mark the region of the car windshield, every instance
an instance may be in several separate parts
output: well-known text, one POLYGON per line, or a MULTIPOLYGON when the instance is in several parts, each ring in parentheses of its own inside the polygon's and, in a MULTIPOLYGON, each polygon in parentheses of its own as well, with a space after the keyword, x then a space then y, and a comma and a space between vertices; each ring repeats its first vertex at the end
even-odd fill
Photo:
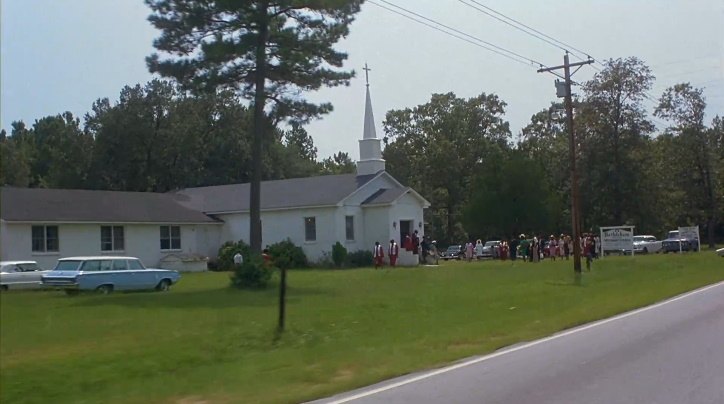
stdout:
POLYGON ((647 239, 643 236, 634 236, 633 241, 636 242, 641 242, 646 240, 647 239))
POLYGON ((59 261, 56 266, 55 269, 57 271, 77 271, 81 262, 82 261, 76 260, 65 260, 63 261, 59 261))
POLYGON ((679 232, 677 231, 670 231, 668 234, 668 238, 678 238, 679 236, 679 232))
POLYGON ((458 246, 452 246, 448 247, 447 251, 450 252, 454 252, 460 250, 460 247, 458 246))
POLYGON ((500 242, 496 241, 489 241, 485 243, 485 246, 488 247, 494 246, 498 244, 500 242))

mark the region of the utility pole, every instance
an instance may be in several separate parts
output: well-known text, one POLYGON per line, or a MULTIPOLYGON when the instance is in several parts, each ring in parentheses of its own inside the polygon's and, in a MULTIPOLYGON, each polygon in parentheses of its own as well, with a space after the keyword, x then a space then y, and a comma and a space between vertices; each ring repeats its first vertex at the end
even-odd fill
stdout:
POLYGON ((573 63, 569 63, 568 51, 564 56, 564 65, 539 69, 538 72, 551 72, 562 69, 564 70, 564 76, 562 77, 554 72, 553 74, 564 79, 563 83, 556 82, 558 97, 564 97, 567 116, 567 124, 569 131, 569 149, 571 172, 571 215, 573 244, 574 268, 574 273, 578 276, 581 272, 581 246, 580 237, 581 233, 580 218, 580 209, 578 179, 578 175, 576 167, 576 140, 574 127, 571 82, 571 77, 578 69, 571 74, 570 67, 580 67, 594 62, 590 57, 585 61, 573 63), (562 89, 558 84, 563 84, 562 89))

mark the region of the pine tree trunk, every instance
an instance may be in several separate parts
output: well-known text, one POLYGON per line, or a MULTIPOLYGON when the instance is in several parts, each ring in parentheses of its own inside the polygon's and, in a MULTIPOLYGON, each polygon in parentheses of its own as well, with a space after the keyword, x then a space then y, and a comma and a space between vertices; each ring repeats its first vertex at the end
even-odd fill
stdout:
POLYGON ((264 121, 265 117, 264 110, 266 98, 265 93, 266 53, 266 44, 268 32, 267 3, 260 3, 258 7, 259 17, 259 33, 256 50, 256 66, 255 87, 253 137, 252 150, 252 175, 250 187, 250 246, 252 253, 261 254, 262 232, 260 214, 260 206, 262 155, 262 146, 264 135, 264 121))

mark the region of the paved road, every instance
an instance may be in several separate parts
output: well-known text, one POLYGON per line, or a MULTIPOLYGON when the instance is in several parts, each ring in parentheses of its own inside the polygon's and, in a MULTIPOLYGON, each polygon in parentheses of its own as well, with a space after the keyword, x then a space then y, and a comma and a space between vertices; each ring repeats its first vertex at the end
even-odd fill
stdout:
POLYGON ((649 307, 564 332, 541 340, 500 351, 487 356, 473 358, 446 368, 406 376, 319 401, 319 403, 464 403, 563 404, 567 403, 608 404, 620 403, 695 404, 724 404, 724 281, 649 307))

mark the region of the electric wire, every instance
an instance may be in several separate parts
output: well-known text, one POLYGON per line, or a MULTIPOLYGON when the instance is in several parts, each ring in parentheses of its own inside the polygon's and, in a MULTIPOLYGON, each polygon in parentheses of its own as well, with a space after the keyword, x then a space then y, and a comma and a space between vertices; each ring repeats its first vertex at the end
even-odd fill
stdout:
POLYGON ((475 0, 467 0, 476 5, 468 3, 463 0, 458 0, 459 2, 480 12, 508 25, 525 33, 541 40, 555 47, 565 51, 582 60, 591 59, 595 59, 588 53, 576 48, 571 45, 561 41, 506 15, 491 8, 475 0), (585 57, 580 56, 585 54, 585 57))
POLYGON ((368 0, 369 3, 431 28, 485 49, 520 63, 528 66, 532 65, 545 66, 540 62, 484 40, 427 17, 415 12, 394 4, 385 0, 377 0, 404 11, 408 14, 387 7, 372 0, 368 0), (411 16, 413 16, 423 19, 424 22, 411 16), (447 29, 447 31, 439 27, 447 29), (429 21, 431 24, 424 21, 429 21))

